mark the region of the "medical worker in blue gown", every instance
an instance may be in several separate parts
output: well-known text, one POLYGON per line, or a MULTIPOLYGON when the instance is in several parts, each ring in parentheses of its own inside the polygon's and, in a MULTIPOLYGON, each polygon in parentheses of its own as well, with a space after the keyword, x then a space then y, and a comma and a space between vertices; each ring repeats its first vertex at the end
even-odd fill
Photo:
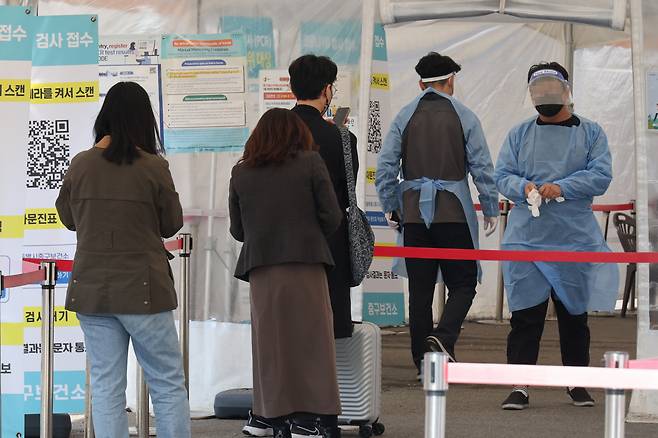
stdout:
MULTIPOLYGON (((531 66, 528 75, 529 94, 539 115, 526 120, 510 131, 500 152, 495 172, 496 183, 500 192, 515 203, 502 244, 504 250, 609 251, 592 210, 593 198, 604 194, 612 181, 612 161, 605 133, 598 124, 573 113, 568 72, 558 63, 552 62, 531 66), (539 207, 531 210, 529 203, 539 207)), ((562 359, 564 366, 589 366, 590 334, 586 312, 596 310, 608 311, 613 310, 618 291, 618 268, 614 265, 582 263, 507 262, 502 265, 511 317, 511 330, 508 337, 507 358, 509 364, 536 364, 549 298, 553 300, 557 314, 562 359)), ((527 408, 529 404, 528 387, 516 387, 502 405, 503 409, 518 410, 527 408)), ((583 387, 566 388, 574 406, 594 406, 594 401, 583 387)))
MULTIPOLYGON (((414 247, 436 247, 469 249, 478 248, 478 222, 467 179, 470 173, 478 190, 484 214, 484 227, 488 235, 495 231, 499 209, 498 195, 493 178, 493 165, 486 140, 477 116, 453 97, 455 76, 462 68, 449 57, 432 52, 420 59, 416 67, 422 92, 398 113, 383 144, 376 173, 376 186, 381 204, 390 226, 401 228, 404 245, 414 247)), ((427 350, 445 351, 454 362, 454 350, 461 326, 472 304, 481 270, 475 261, 408 259, 394 263, 393 271, 409 279, 409 306, 412 359, 420 372, 421 358, 427 350), (433 328, 432 303, 436 283, 442 278, 450 294, 438 325, 433 328)))

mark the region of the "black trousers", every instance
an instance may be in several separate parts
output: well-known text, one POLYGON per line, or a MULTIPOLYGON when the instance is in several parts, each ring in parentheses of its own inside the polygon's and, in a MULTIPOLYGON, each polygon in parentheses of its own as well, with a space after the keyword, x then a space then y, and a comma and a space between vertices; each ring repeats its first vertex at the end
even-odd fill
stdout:
MULTIPOLYGON (((420 363, 426 350, 425 345, 425 338, 431 334, 439 338, 446 348, 452 353, 460 332, 462 324, 471 306, 476 293, 477 277, 477 264, 473 261, 413 259, 407 258, 406 264, 409 280, 409 314, 412 358, 420 371, 420 363), (438 268, 441 268, 443 279, 448 291, 448 298, 438 325, 433 329, 432 306, 438 268)), ((411 247, 427 247, 473 249, 473 244, 467 223, 443 223, 441 224, 432 224, 429 229, 423 224, 404 224, 404 245, 411 247)))
POLYGON ((353 325, 351 315, 351 296, 350 292, 351 274, 351 266, 349 249, 348 230, 346 218, 344 218, 340 226, 328 239, 328 243, 335 263, 334 267, 327 270, 327 277, 334 324, 334 337, 337 339, 342 338, 351 337, 353 332, 353 325))
MULTIPOLYGON (((507 353, 507 359, 509 364, 528 364, 533 365, 537 363, 541 338, 548 306, 548 300, 536 306, 518 311, 512 312, 511 321, 511 330, 508 336, 507 353)), ((589 366, 590 331, 587 323, 587 313, 572 316, 554 294, 552 298, 555 305, 558 323, 562 361, 564 366, 589 366)))

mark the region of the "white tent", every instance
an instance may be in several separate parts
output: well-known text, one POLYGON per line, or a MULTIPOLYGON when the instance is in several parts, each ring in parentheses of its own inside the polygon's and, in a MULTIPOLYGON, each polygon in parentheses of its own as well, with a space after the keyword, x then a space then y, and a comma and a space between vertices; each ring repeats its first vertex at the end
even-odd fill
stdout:
MULTIPOLYGON (((576 111, 602 124, 609 137, 615 165, 615 182, 606 196, 596 202, 613 203, 637 200, 639 250, 649 250, 649 225, 658 226, 658 212, 648 210, 648 192, 658 198, 658 175, 647 167, 647 152, 658 143, 658 136, 646 130, 646 77, 649 70, 658 68, 658 3, 648 0, 578 0, 462 0, 370 0, 354 1, 332 0, 45 0, 25 2, 38 6, 39 15, 98 13, 101 35, 189 33, 217 33, 220 29, 220 16, 229 15, 272 17, 277 68, 284 68, 306 48, 301 41, 302 23, 340 23, 330 44, 357 56, 346 58, 343 64, 351 68, 353 81, 352 107, 361 122, 367 121, 369 96, 372 65, 373 29, 378 16, 385 23, 388 42, 388 63, 392 87, 391 111, 395 112, 418 92, 413 67, 420 56, 431 50, 451 55, 464 67, 457 80, 457 97, 477 112, 483 123, 494 159, 507 130, 533 112, 525 93, 525 76, 529 65, 542 60, 562 60, 572 73, 576 111)), ((198 218, 188 226, 198 237, 192 296, 192 370, 191 393, 193 409, 210 411, 210 396, 222 389, 250 384, 248 327, 237 323, 249 320, 247 289, 231 277, 238 249, 227 233, 226 202, 229 170, 238 157, 234 154, 196 154, 170 156, 175 179, 187 211, 198 218)), ((639 268, 638 357, 658 356, 658 331, 649 331, 649 270, 645 267, 639 268)), ((492 318, 495 308, 496 264, 485 264, 486 282, 480 289, 471 317, 492 318)), ((658 394, 639 393, 634 395, 630 418, 658 420, 658 394)), ((367 140, 367 123, 360 123, 359 140, 363 164, 367 140)), ((484 248, 497 248, 496 236, 484 241, 484 248)), ((362 176, 358 191, 364 196, 366 181, 362 176)), ((258 112, 251 111, 249 118, 252 123, 258 112)))

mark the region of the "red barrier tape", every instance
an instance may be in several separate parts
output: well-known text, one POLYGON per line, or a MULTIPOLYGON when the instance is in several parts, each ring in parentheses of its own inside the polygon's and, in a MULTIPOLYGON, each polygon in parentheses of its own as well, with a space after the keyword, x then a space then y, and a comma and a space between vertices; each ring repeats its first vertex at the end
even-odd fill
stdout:
MULTIPOLYGON (((599 212, 604 212, 627 211, 634 211, 634 203, 628 203, 626 204, 608 204, 592 205, 592 211, 599 212)), ((475 210, 478 211, 482 211, 482 207, 481 204, 474 204, 475 210)), ((504 203, 502 202, 498 205, 501 212, 504 210, 504 203)), ((510 203, 510 209, 514 207, 514 203, 510 203)))
POLYGON ((51 261, 55 262, 58 271, 63 272, 71 272, 73 267, 73 261, 69 260, 58 260, 50 259, 28 258, 24 258, 22 262, 29 263, 35 265, 39 265, 43 262, 47 262, 51 261))
POLYGON ((592 210, 598 212, 604 212, 627 211, 633 211, 635 207, 633 203, 627 204, 618 204, 596 205, 592 205, 592 210))
POLYGON ((183 245, 183 239, 176 239, 171 241, 165 242, 164 246, 167 251, 172 251, 181 250, 183 245))
POLYGON ((658 358, 653 358, 655 359, 651 359, 631 360, 629 361, 628 368, 637 369, 649 369, 658 370, 658 358))
POLYGON ((37 284, 45 280, 44 271, 37 270, 32 272, 6 276, 3 276, 3 288, 12 288, 26 285, 31 284, 37 284))
POLYGON ((377 257, 394 257, 427 259, 460 260, 500 261, 547 262, 614 263, 658 263, 658 253, 650 252, 621 253, 617 252, 574 252, 552 251, 519 251, 497 250, 477 250, 434 248, 406 247, 376 246, 374 254, 377 257))
POLYGON ((447 380, 451 384, 502 385, 506 386, 519 385, 564 387, 571 386, 581 386, 589 388, 608 388, 612 386, 619 389, 635 389, 658 390, 658 374, 655 370, 639 369, 588 367, 562 366, 522 365, 490 364, 483 363, 448 363, 447 380))
MULTIPOLYGON (((73 268, 73 260, 54 260, 48 259, 28 258, 24 258, 22 262, 29 263, 35 265, 40 265, 41 262, 52 261, 56 262, 57 270, 61 272, 71 272, 73 268)), ((174 251, 182 249, 183 240, 181 238, 170 241, 164 243, 164 247, 169 251, 174 251)))

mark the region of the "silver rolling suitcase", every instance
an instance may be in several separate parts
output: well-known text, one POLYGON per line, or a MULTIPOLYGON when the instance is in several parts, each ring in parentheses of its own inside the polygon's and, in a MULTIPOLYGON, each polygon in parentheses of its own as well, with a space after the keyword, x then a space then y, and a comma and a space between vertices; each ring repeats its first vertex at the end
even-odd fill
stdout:
POLYGON ((373 435, 382 435, 385 429, 383 424, 378 422, 381 409, 381 383, 382 379, 381 364, 382 359, 381 344, 381 332, 377 325, 367 322, 355 323, 353 337, 336 340, 336 362, 342 412, 338 419, 339 425, 346 425, 359 426, 360 437, 367 438, 373 435))

